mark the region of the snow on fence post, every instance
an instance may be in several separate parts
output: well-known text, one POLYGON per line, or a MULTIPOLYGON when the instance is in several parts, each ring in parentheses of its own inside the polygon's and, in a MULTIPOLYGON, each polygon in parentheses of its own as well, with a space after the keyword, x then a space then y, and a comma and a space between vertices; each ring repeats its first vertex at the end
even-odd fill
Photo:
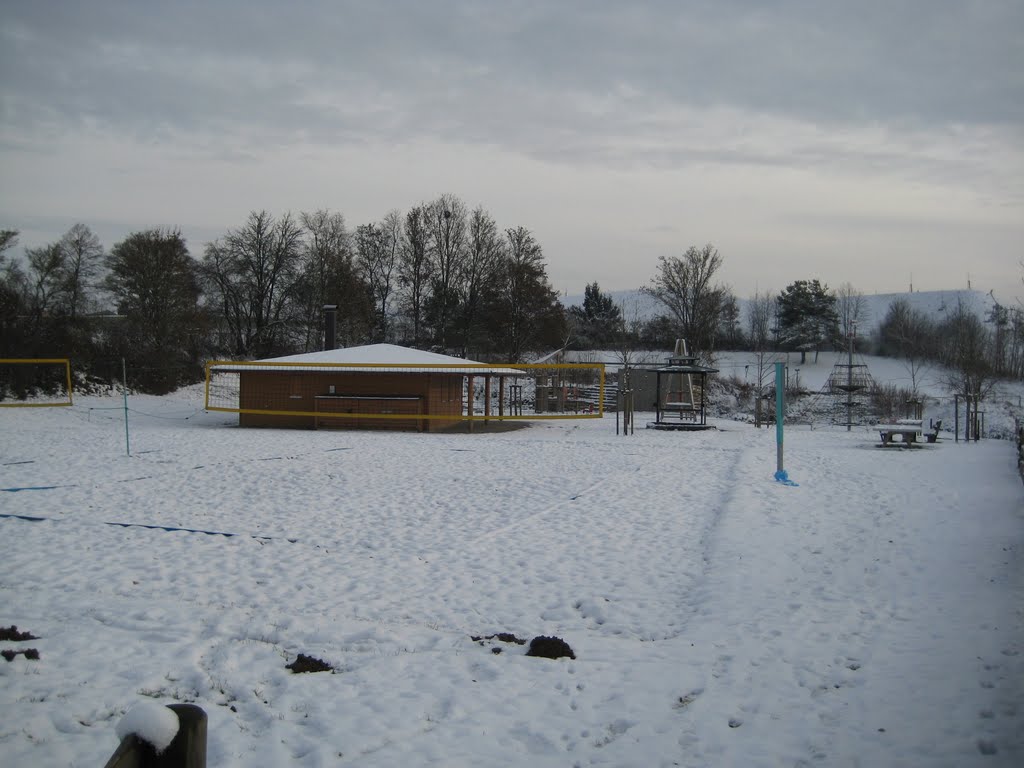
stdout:
POLYGON ((206 768, 207 736, 207 713, 200 707, 193 704, 171 704, 166 708, 173 711, 178 720, 178 730, 166 748, 159 751, 137 733, 128 733, 106 764, 104 768, 206 768))

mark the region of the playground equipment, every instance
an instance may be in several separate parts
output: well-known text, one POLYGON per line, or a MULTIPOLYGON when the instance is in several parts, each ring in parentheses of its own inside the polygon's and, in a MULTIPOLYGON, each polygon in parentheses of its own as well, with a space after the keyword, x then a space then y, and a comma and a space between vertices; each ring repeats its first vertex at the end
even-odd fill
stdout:
POLYGON ((980 409, 980 394, 954 394, 954 429, 955 443, 960 441, 961 410, 960 405, 962 401, 965 405, 964 418, 964 438, 966 442, 979 441, 984 431, 985 411, 980 409))
POLYGON ((718 373, 718 369, 700 365, 695 357, 688 354, 685 340, 679 339, 676 343, 674 354, 669 358, 666 366, 656 369, 656 421, 648 423, 647 428, 692 431, 712 429, 707 423, 705 394, 708 374, 718 373))
POLYGON ((622 434, 627 435, 634 434, 634 391, 632 387, 632 369, 626 367, 620 371, 617 391, 616 408, 616 434, 619 434, 620 412, 622 420, 622 434))
POLYGON ((848 338, 847 362, 835 364, 827 382, 826 387, 830 393, 841 397, 845 396, 846 424, 847 431, 851 431, 854 421, 853 416, 854 406, 862 404, 860 395, 870 390, 872 379, 866 364, 854 364, 853 359, 854 344, 856 336, 855 325, 848 338))

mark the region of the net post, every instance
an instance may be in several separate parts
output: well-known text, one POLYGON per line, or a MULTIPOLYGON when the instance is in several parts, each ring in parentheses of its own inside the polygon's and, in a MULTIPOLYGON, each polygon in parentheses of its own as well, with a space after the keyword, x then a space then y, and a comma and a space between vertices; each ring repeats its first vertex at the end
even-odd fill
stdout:
POLYGON ((66 382, 68 397, 68 403, 69 405, 73 404, 72 381, 70 359, 64 361, 66 373, 66 382))
POLYGON ((783 422, 784 414, 784 363, 780 362, 775 362, 776 415, 777 468, 777 473, 784 473, 784 460, 783 456, 784 436, 783 422))
POLYGON ((122 358, 122 384, 124 411, 125 434, 126 442, 126 455, 130 457, 130 440, 129 435, 127 390, 126 367, 126 363, 124 358, 122 358))

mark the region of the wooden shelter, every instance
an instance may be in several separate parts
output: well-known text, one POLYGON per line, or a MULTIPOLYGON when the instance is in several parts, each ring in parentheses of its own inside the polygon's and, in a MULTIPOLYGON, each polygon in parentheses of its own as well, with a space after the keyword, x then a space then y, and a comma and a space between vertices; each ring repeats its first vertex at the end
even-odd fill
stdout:
POLYGON ((524 374, 517 369, 489 367, 482 363, 389 344, 372 345, 330 350, 243 363, 224 363, 213 366, 216 373, 238 373, 239 385, 239 420, 240 426, 304 428, 344 428, 442 431, 460 423, 466 413, 472 413, 474 378, 486 381, 486 408, 490 408, 491 378, 500 378, 500 393, 505 391, 505 378, 524 374))

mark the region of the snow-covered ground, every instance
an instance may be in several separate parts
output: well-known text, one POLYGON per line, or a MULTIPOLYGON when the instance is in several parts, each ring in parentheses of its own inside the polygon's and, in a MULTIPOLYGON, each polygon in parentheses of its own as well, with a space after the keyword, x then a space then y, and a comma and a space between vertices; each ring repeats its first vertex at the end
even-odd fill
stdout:
POLYGON ((688 434, 642 430, 616 437, 613 419, 537 423, 520 431, 466 435, 244 430, 229 416, 202 413, 198 392, 130 399, 130 458, 117 398, 77 398, 74 408, 0 410, 0 626, 31 632, 38 640, 0 643, 2 650, 36 648, 40 658, 0 662, 0 764, 15 766, 101 766, 116 746, 115 724, 138 701, 195 702, 208 711, 210 766, 777 766, 1007 766, 1024 764, 1024 490, 1008 440, 880 450, 877 433, 803 427, 786 430, 786 468, 799 487, 775 484, 775 433, 722 419, 718 431, 688 434), (470 639, 500 632, 561 637, 577 659, 528 658, 522 645, 470 639), (301 652, 330 663, 335 673, 294 674, 284 668, 301 652))

